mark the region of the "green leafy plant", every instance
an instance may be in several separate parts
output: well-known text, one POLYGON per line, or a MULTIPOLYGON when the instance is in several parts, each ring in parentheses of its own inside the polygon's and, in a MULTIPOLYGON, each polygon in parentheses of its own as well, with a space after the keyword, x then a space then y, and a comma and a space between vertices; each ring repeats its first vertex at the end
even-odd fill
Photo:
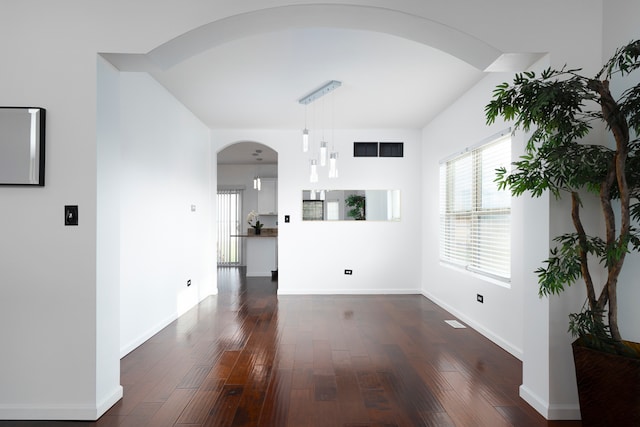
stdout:
POLYGON ((365 220, 366 218, 365 208, 366 202, 366 197, 361 195, 357 195, 353 194, 353 195, 348 196, 345 200, 346 205, 352 208, 347 213, 348 216, 353 218, 356 220, 365 220))
POLYGON ((584 337, 590 346, 619 353, 621 340, 618 324, 618 281, 627 253, 640 250, 640 237, 631 222, 640 220, 640 141, 637 136, 640 130, 640 83, 628 88, 616 99, 610 90, 610 78, 627 75, 640 68, 640 41, 633 41, 619 49, 593 78, 580 75, 581 70, 564 67, 558 70, 548 69, 537 75, 532 72, 518 73, 511 84, 503 83, 494 88, 492 101, 485 107, 486 123, 491 124, 499 117, 514 123, 514 128, 531 133, 524 155, 513 164, 513 170, 498 169, 496 180, 500 188, 508 190, 516 197, 528 192, 536 198, 548 191, 557 198, 567 195, 571 198, 571 217, 575 231, 555 238, 556 246, 538 270, 540 296, 546 296, 560 293, 581 278, 586 286, 587 300, 583 312, 570 315, 570 330, 575 336, 584 337), (594 197, 599 201, 605 228, 601 236, 588 234, 583 225, 580 211, 584 197, 594 197), (600 144, 586 144, 584 139, 598 123, 604 124, 615 143, 611 149, 605 140, 600 144), (594 282, 589 261, 596 258, 606 271, 604 283, 598 287, 594 282))
POLYGON ((259 220, 259 214, 254 211, 250 211, 247 217, 247 223, 258 232, 263 228, 263 224, 259 220))

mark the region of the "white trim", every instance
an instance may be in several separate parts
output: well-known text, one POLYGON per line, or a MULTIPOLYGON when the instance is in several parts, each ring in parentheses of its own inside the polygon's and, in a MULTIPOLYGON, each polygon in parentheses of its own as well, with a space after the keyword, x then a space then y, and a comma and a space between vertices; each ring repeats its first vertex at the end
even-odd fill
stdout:
POLYGON ((329 4, 325 3, 299 4, 264 8, 221 18, 188 31, 156 47, 147 53, 100 53, 103 57, 121 71, 149 72, 166 70, 194 56, 220 45, 249 36, 288 29, 310 27, 342 28, 386 33, 420 43, 445 52, 463 61, 480 70, 495 66, 497 60, 503 65, 507 63, 503 57, 504 53, 486 42, 467 33, 422 16, 388 8, 346 4, 329 4))
POLYGON ((120 348, 120 358, 124 357, 129 353, 134 350, 167 326, 168 325, 179 317, 177 312, 174 312, 171 316, 153 326, 143 333, 138 336, 137 338, 132 340, 128 343, 120 348))
POLYGON ((453 153, 440 160, 438 164, 442 164, 462 156, 463 155, 485 145, 502 137, 509 134, 513 135, 513 130, 509 127, 489 136, 474 144, 464 148, 463 150, 453 153))
POLYGON ((422 295, 453 315, 488 339, 521 361, 523 360, 523 350, 498 336, 475 321, 471 318, 429 293, 422 290, 422 295))
POLYGON ((123 398, 123 388, 120 384, 113 392, 112 394, 107 397, 97 404, 96 415, 96 420, 99 418, 121 399, 123 398))
POLYGON ((482 272, 457 264, 442 260, 439 261, 441 267, 449 268, 458 272, 472 276, 479 279, 511 290, 511 279, 501 278, 501 277, 482 272))
POLYGON ((303 295, 307 296, 318 295, 420 295, 420 289, 314 289, 305 289, 300 291, 294 290, 283 290, 279 287, 278 295, 303 295))
POLYGON ((550 404, 532 392, 526 386, 522 385, 519 388, 519 395, 524 400, 538 412, 547 420, 580 420, 581 416, 580 409, 578 404, 550 404))
POLYGON ((118 386, 111 395, 102 400, 99 404, 93 405, 74 405, 62 404, 58 405, 18 404, 0 404, 0 419, 5 420, 63 420, 86 421, 95 421, 114 405, 115 403, 123 397, 123 386, 118 386))

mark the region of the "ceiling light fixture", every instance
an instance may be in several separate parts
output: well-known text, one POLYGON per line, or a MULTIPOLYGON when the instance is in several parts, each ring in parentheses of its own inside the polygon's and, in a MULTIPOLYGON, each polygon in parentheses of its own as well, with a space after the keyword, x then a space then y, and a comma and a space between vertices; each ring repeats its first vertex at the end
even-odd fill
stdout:
POLYGON ((303 152, 308 152, 309 148, 309 131, 306 126, 306 123, 305 125, 305 129, 303 130, 302 137, 302 146, 303 152))
POLYGON ((318 180, 317 163, 317 160, 311 158, 310 163, 310 182, 314 183, 319 181, 318 180))
POLYGON ((329 156, 329 178, 337 178, 338 176, 337 162, 338 154, 337 152, 331 152, 329 156))
POLYGON ((320 166, 324 167, 327 163, 327 159, 328 143, 325 141, 321 141, 320 144, 320 166))
POLYGON ((332 80, 318 89, 315 90, 309 94, 298 100, 300 104, 307 105, 327 94, 331 92, 342 85, 342 83, 338 81, 332 80))
MULTIPOLYGON (((261 191, 261 179, 258 172, 254 178, 253 181, 253 188, 258 191, 261 191)), ((256 149, 254 153, 251 154, 256 157, 257 162, 258 161, 262 161, 263 160, 261 157, 257 157, 261 154, 263 150, 259 149, 256 149)))
MULTIPOLYGON (((328 144, 324 137, 324 127, 323 133, 317 153, 318 157, 310 159, 310 182, 318 182, 318 174, 317 172, 318 162, 317 158, 319 157, 319 165, 322 167, 326 166, 328 157, 330 160, 330 168, 328 176, 335 179, 338 176, 337 171, 337 153, 334 148, 334 141, 332 141, 332 150, 330 154, 328 144)), ((299 99, 299 103, 305 105, 305 126, 302 132, 302 140, 303 152, 309 152, 309 130, 307 126, 307 105, 330 93, 343 84, 340 81, 332 80, 302 98, 299 99)), ((333 101, 332 104, 332 115, 331 119, 332 133, 332 140, 333 138, 333 101)), ((324 119, 324 107, 322 113, 324 119)))

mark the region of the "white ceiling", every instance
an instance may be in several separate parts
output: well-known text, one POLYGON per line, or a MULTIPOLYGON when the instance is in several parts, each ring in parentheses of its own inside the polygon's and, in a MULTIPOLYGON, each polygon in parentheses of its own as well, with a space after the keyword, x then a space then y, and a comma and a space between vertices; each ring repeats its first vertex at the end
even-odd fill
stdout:
MULTIPOLYGON (((164 71, 152 72, 154 77, 210 128, 303 129, 306 119, 308 128, 422 128, 436 115, 483 77, 483 72, 448 54, 420 43, 391 35, 368 31, 321 28, 296 28, 254 35, 227 42, 188 59, 164 71), (306 107, 297 101, 330 80, 342 81, 342 86, 306 107)), ((254 163, 255 146, 248 145, 244 154, 234 152, 232 162, 239 162, 238 155, 254 163)), ((225 162, 224 155, 219 160, 225 162)))

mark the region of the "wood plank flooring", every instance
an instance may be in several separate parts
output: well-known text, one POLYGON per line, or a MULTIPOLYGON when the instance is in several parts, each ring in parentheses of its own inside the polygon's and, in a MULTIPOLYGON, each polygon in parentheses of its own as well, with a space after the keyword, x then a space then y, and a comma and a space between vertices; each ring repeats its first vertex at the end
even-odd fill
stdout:
POLYGON ((0 427, 162 426, 183 427, 225 426, 358 427, 451 426, 464 427, 537 426, 579 427, 580 421, 548 422, 517 396, 521 380, 521 363, 471 329, 455 329, 443 322, 453 316, 420 295, 356 296, 277 296, 277 283, 265 278, 245 278, 239 268, 219 269, 219 295, 207 299, 121 360, 121 381, 125 397, 96 422, 0 421, 0 427))

